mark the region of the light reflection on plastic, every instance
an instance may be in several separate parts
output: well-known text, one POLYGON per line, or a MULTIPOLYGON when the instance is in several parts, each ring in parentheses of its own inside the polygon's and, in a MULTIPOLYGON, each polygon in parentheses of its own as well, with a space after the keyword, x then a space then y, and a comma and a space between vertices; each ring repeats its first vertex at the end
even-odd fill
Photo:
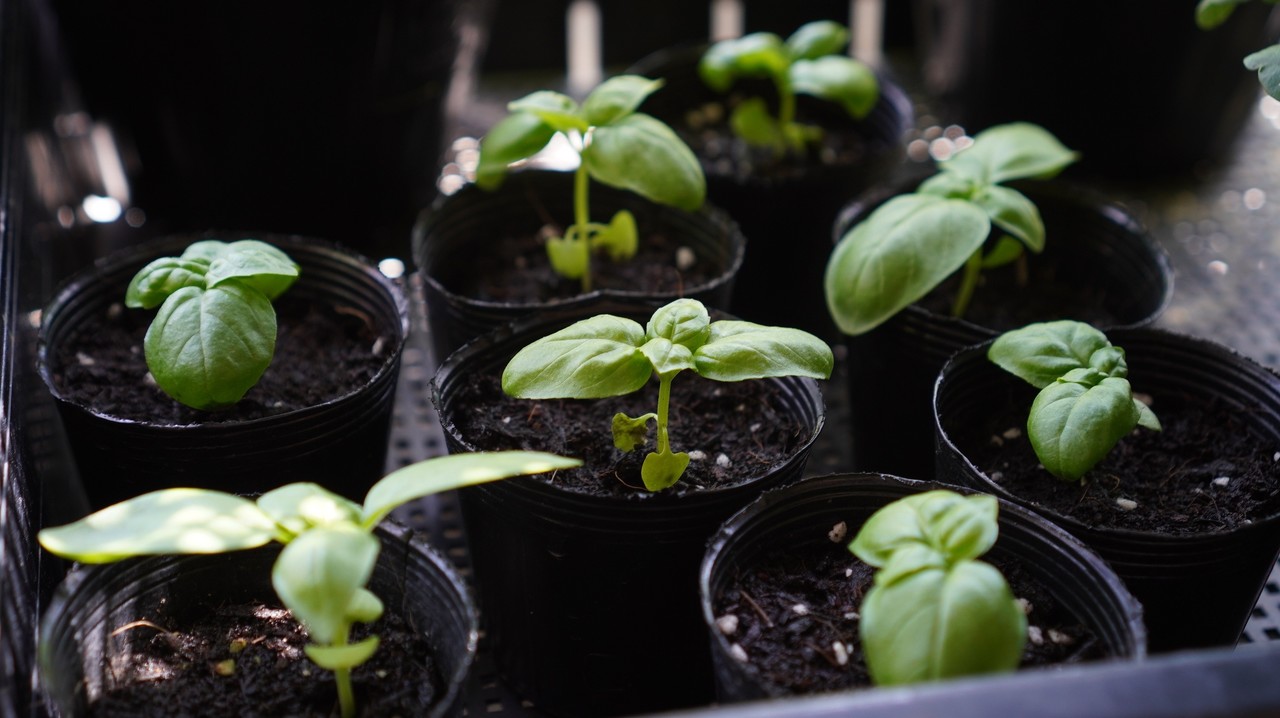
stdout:
POLYGON ((1266 204, 1266 195, 1265 191, 1259 188, 1250 188, 1243 193, 1243 202, 1245 207, 1250 210, 1259 210, 1266 204))
POLYGON ((111 197, 95 195, 87 195, 81 205, 85 213, 92 221, 100 223, 108 223, 116 221, 123 214, 123 209, 119 201, 111 197))
POLYGON ((1212 273, 1219 276, 1225 276, 1229 271, 1229 266, 1226 262, 1219 260, 1210 261, 1207 266, 1208 270, 1212 273))
POLYGON ((404 262, 397 258, 387 258, 382 260, 377 264, 380 272, 389 278, 394 279, 398 279, 404 275, 406 268, 404 262))

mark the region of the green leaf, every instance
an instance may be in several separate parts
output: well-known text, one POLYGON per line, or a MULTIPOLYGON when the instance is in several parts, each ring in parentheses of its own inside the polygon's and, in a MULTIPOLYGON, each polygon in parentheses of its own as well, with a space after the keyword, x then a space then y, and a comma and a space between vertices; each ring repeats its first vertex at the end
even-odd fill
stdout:
POLYGON ((362 525, 369 530, 394 509, 405 503, 428 495, 505 478, 579 467, 582 461, 541 452, 516 451, 477 452, 439 457, 415 463, 392 472, 372 486, 364 499, 362 525))
POLYGON ((1019 663, 1026 633, 1026 620, 1001 574, 988 564, 966 560, 945 571, 937 569, 920 571, 888 586, 876 584, 861 603, 860 632, 870 674, 877 685, 899 685, 961 676, 1014 670, 1019 663))
POLYGON ((229 279, 238 279, 241 283, 263 292, 272 301, 293 285, 299 275, 299 266, 283 251, 267 243, 256 240, 241 240, 227 244, 224 251, 210 262, 206 276, 207 286, 214 287, 229 279))
POLYGON ((379 645, 379 637, 371 636, 359 642, 334 646, 323 646, 312 644, 305 645, 303 649, 308 658, 320 668, 331 671, 353 668, 363 664, 373 656, 379 645))
POLYGON ((980 184, 996 184, 1015 179, 1026 178, 1046 179, 1056 175, 1079 158, 1078 153, 1069 150, 1044 128, 1030 123, 1019 122, 994 126, 981 132, 973 138, 973 144, 939 165, 944 171, 955 172, 980 184))
POLYGON ((977 183, 972 179, 955 172, 939 172, 923 180, 916 190, 916 194, 935 195, 941 197, 956 199, 970 199, 979 192, 986 189, 987 185, 977 183))
POLYGON ((541 90, 509 103, 508 108, 511 113, 528 113, 536 116, 554 130, 567 133, 574 130, 584 134, 589 127, 587 121, 582 117, 576 102, 566 95, 551 91, 541 90))
POLYGON ((1032 405, 1027 425, 1028 437, 1037 456, 1048 472, 1068 482, 1078 480, 1109 452, 1121 438, 1134 429, 1140 417, 1140 411, 1135 407, 1129 382, 1123 378, 1106 377, 1094 386, 1061 380, 1047 386, 1038 394, 1032 405))
POLYGON ((125 303, 126 307, 150 309, 160 305, 170 295, 183 287, 194 287, 200 289, 205 288, 205 273, 208 268, 208 262, 169 257, 154 260, 140 270, 132 279, 126 291, 125 303))
POLYGON ((589 269, 590 258, 588 252, 584 248, 580 239, 571 238, 552 237, 547 240, 546 248, 549 260, 555 273, 567 279, 580 279, 589 269))
POLYGON ((100 510, 72 524, 41 530, 38 536, 40 544, 54 554, 89 564, 108 563, 134 556, 168 554, 214 554, 266 545, 277 536, 276 524, 251 501, 222 492, 189 488, 176 488, 147 493, 100 510))
POLYGON ((704 83, 718 92, 726 92, 738 77, 770 77, 776 81, 785 78, 789 63, 788 52, 781 39, 776 34, 759 32, 715 43, 705 52, 699 63, 699 73, 704 83))
POLYGON ((228 250, 228 243, 219 240, 211 239, 197 241, 188 245, 181 255, 181 259, 199 262, 203 262, 206 266, 224 255, 228 250))
POLYGON ((691 351, 695 351, 709 340, 711 333, 711 323, 708 311, 702 303, 694 299, 682 298, 673 301, 656 310, 647 323, 645 331, 646 339, 663 338, 685 347, 691 351))
POLYGON ((731 111, 730 124, 732 132, 748 144, 757 147, 771 147, 777 152, 783 152, 790 144, 788 137, 776 119, 771 115, 765 102, 760 97, 750 97, 739 104, 731 111))
POLYGON ((1135 398, 1134 405, 1139 414, 1138 425, 1154 431, 1162 431, 1162 426, 1159 420, 1151 409, 1143 402, 1135 398))
POLYGON ((1045 243, 1045 228, 1040 214, 1034 203, 1020 192, 1003 186, 993 185, 986 188, 971 200, 984 210, 995 225, 1022 242, 1030 251, 1038 253, 1043 251, 1045 243))
POLYGON ((849 548, 861 560, 871 566, 885 567, 896 554, 913 545, 923 545, 944 558, 947 563, 977 558, 987 552, 994 544, 998 535, 998 503, 994 497, 987 495, 964 496, 948 490, 934 490, 909 496, 881 507, 865 522, 849 548))
POLYGON ((257 506, 274 521, 294 535, 299 534, 311 527, 341 523, 358 524, 361 517, 361 509, 357 504, 314 483, 300 482, 286 485, 267 492, 257 499, 257 506))
POLYGON ((692 152, 666 124, 646 114, 637 113, 623 117, 610 125, 594 128, 589 145, 583 150, 583 160, 592 178, 607 185, 635 192, 653 201, 687 210, 696 210, 702 206, 706 193, 706 183, 700 163, 692 152))
POLYGON ((787 51, 792 59, 813 59, 841 52, 849 43, 849 31, 842 25, 833 21, 813 21, 803 25, 787 38, 786 43, 787 51))
POLYGON ((983 255, 981 262, 981 269, 996 268, 1014 262, 1024 254, 1025 246, 1022 242, 1007 235, 1002 235, 996 241, 996 245, 987 253, 983 255))
POLYGON ((649 420, 657 420, 657 414, 649 413, 633 419, 623 413, 616 413, 612 420, 612 433, 615 447, 624 452, 632 451, 644 444, 647 436, 647 424, 649 420))
POLYGON ((359 588, 352 594, 352 599, 346 611, 347 615, 354 621, 364 623, 371 623, 381 617, 385 609, 382 600, 366 588, 359 588))
POLYGON ((647 341, 639 349, 649 361, 654 371, 661 377, 668 377, 684 370, 693 368, 693 354, 687 347, 661 337, 656 337, 647 341))
POLYGON ((529 113, 516 113, 505 118, 492 128, 481 141, 480 152, 476 174, 476 182, 482 189, 491 190, 500 186, 506 175, 510 164, 530 157, 545 148, 556 133, 555 129, 536 115, 529 113))
POLYGON ((368 532, 354 527, 335 526, 312 528, 288 543, 281 552, 272 570, 272 584, 283 603, 305 627, 313 640, 321 644, 332 644, 344 641, 353 617, 347 613, 357 589, 364 588, 372 573, 380 548, 380 542, 368 532))
POLYGON ((143 339, 146 362, 158 386, 177 401, 197 409, 212 409, 234 404, 257 382, 270 363, 274 352, 276 337, 276 317, 270 301, 260 292, 234 281, 227 281, 206 291, 193 287, 183 287, 165 300, 143 339))
POLYGON ((600 126, 609 124, 622 117, 632 114, 650 94, 662 87, 663 80, 653 80, 636 75, 622 75, 608 79, 593 89, 584 102, 583 113, 588 124, 592 126, 600 126))
POLYGON ((1206 30, 1216 28, 1226 21, 1234 11, 1237 5, 1242 4, 1248 0, 1199 0, 1195 10, 1195 19, 1199 29, 1206 30))
POLYGON ((651 492, 655 492, 668 488, 678 482, 689 464, 690 458, 686 452, 673 453, 668 450, 660 453, 656 452, 651 453, 646 456, 641 469, 642 480, 647 490, 651 492))
POLYGON ((884 563, 875 575, 875 585, 888 586, 909 579, 913 576, 924 571, 945 570, 948 566, 948 560, 941 552, 924 542, 909 542, 901 545, 885 555, 884 563))
POLYGON ((910 304, 923 297, 964 264, 967 259, 983 245, 990 230, 990 222, 985 212, 968 202, 929 195, 905 195, 891 199, 845 235, 837 245, 828 262, 824 284, 829 311, 842 332, 855 335, 871 330, 910 304))
POLYGON ((864 64, 847 57, 839 56, 828 56, 810 60, 801 60, 794 63, 789 70, 790 82, 794 92, 813 96, 840 104, 851 117, 859 119, 866 117, 877 103, 879 96, 879 85, 875 74, 864 64))
POLYGON ((600 398, 627 394, 640 388, 647 382, 653 371, 650 362, 638 348, 645 342, 644 329, 633 320, 606 314, 583 320, 531 343, 519 351, 509 362, 503 372, 502 387, 508 395, 521 398, 600 398))
POLYGON ((610 259, 615 262, 621 262, 634 257, 638 248, 638 235, 636 222, 632 213, 625 209, 617 212, 612 219, 609 225, 598 232, 590 240, 592 248, 601 248, 605 249, 610 259))
POLYGON ((818 337, 798 329, 766 326, 738 320, 722 320, 710 324, 710 340, 696 351, 693 358, 695 371, 701 376, 718 381, 738 381, 770 377, 799 376, 821 379, 829 378, 834 366, 834 358, 829 345, 818 337))
POLYGON ((1267 94, 1273 98, 1280 99, 1280 43, 1263 49, 1249 55, 1244 60, 1244 64, 1247 69, 1258 71, 1259 80, 1267 94))
POLYGON ((1068 320, 1036 323, 1004 333, 995 340, 988 350, 988 359, 1006 371, 1041 389, 1052 384, 1073 369, 1090 367, 1094 353, 1112 346, 1104 333, 1085 323, 1068 320))

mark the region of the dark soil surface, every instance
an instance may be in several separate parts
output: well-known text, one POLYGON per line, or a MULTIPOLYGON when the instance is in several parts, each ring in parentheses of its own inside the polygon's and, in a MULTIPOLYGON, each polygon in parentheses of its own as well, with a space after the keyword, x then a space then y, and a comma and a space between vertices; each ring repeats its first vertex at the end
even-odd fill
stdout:
MULTIPOLYGON (((1101 287, 1082 285, 1079 276, 1062 276, 1056 264, 1031 258, 1023 271, 1015 264, 984 270, 964 318, 969 322, 998 331, 1012 330, 1034 322, 1064 319, 1072 319, 1103 327, 1114 326, 1124 323, 1105 307, 1106 293, 1101 287)), ((961 277, 958 271, 919 301, 919 306, 937 314, 950 315, 961 277)))
MULTIPOLYGON (((736 616, 736 631, 726 634, 730 642, 742 648, 752 671, 773 695, 796 695, 835 691, 872 685, 860 644, 858 611, 864 594, 872 587, 873 569, 853 556, 842 541, 804 544, 770 552, 739 576, 714 603, 716 617, 736 616), (842 665, 836 643, 840 643, 848 660, 842 665)), ((1081 662, 1105 657, 1105 649, 1089 628, 1080 624, 1016 563, 988 560, 1003 571, 1016 597, 1027 601, 1029 634, 1020 667, 1081 662)))
MULTIPOLYGON (((223 606, 190 627, 164 626, 164 633, 153 624, 138 622, 124 629, 152 637, 137 642, 135 651, 112 663, 115 686, 90 706, 93 716, 337 716, 337 697, 333 674, 315 666, 305 657, 306 633, 285 609, 261 605, 223 606)), ((378 649, 369 661, 351 672, 358 710, 362 716, 410 716, 426 714, 441 697, 443 686, 428 643, 400 618, 389 613, 370 627, 353 629, 353 642, 374 633, 381 637, 378 649)))
MULTIPOLYGON (((621 397, 593 400, 517 400, 502 394, 497 375, 478 376, 474 384, 461 388, 451 405, 460 407, 453 418, 462 436, 482 450, 518 449, 546 451, 584 459, 584 468, 557 472, 550 480, 587 493, 640 498, 646 495, 640 475, 641 462, 654 445, 654 427, 651 421, 647 445, 626 454, 613 447, 611 420, 618 411, 634 417, 657 410, 657 380, 637 392, 621 397)), ((810 430, 784 406, 776 385, 770 381, 714 382, 686 372, 673 381, 670 408, 671 450, 690 452, 692 461, 681 480, 663 494, 677 494, 734 485, 765 474, 786 461, 808 440, 810 430)))
POLYGON ((990 421, 968 426, 953 439, 974 464, 1011 493, 1091 526, 1183 535, 1230 530, 1280 513, 1280 445, 1251 433, 1243 415, 1220 404, 1175 397, 1161 397, 1151 404, 1164 429, 1159 433, 1138 427, 1078 483, 1058 480, 1041 467, 1025 435, 1025 414, 1030 398, 1020 405, 993 405, 990 421))
MULTIPOLYGON (((581 281, 564 279, 552 269, 545 249, 546 237, 563 234, 563 227, 548 224, 539 236, 517 235, 505 236, 487 247, 485 252, 469 254, 449 272, 442 272, 452 292, 483 301, 529 304, 569 298, 581 294, 581 281)), ((636 257, 622 262, 614 262, 601 253, 593 257, 591 266, 593 289, 608 289, 678 296, 707 285, 725 272, 726 268, 680 244, 678 238, 661 233, 645 233, 641 226, 636 257)))
POLYGON ((176 425, 209 422, 250 420, 308 407, 349 394, 367 383, 385 363, 395 336, 373 326, 371 318, 350 307, 319 305, 286 294, 275 302, 278 329, 275 357, 259 383, 234 407, 213 412, 190 409, 167 396, 151 381, 143 353, 143 339, 154 312, 128 309, 114 304, 99 323, 84 328, 50 356, 52 376, 65 397, 98 413, 124 419, 176 425))

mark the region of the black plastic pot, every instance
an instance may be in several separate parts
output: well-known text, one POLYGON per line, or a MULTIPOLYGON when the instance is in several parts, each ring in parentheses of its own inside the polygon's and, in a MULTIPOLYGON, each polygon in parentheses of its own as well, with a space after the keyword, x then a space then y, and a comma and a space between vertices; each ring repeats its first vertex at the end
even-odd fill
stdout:
POLYGON ((659 306, 681 295, 699 300, 710 307, 728 307, 735 276, 741 264, 745 241, 736 224, 721 212, 707 206, 695 213, 659 205, 634 194, 593 183, 590 192, 590 206, 594 218, 607 218, 623 208, 633 212, 642 241, 647 232, 654 231, 676 238, 700 257, 715 264, 719 271, 712 280, 700 286, 686 286, 681 293, 657 293, 641 287, 626 290, 600 289, 570 298, 535 304, 519 304, 484 300, 464 295, 457 285, 458 277, 480 257, 508 235, 535 234, 553 218, 572 218, 573 173, 525 169, 511 174, 497 191, 484 191, 472 183, 438 201, 421 215, 413 233, 414 260, 424 280, 431 344, 437 360, 442 360, 466 342, 494 328, 540 308, 567 309, 604 297, 624 300, 644 298, 659 306))
MULTIPOLYGON (((740 226, 749 243, 729 310, 743 318, 766 324, 795 326, 830 339, 837 334, 827 312, 822 290, 823 269, 830 251, 829 234, 841 207, 860 193, 887 179, 905 157, 904 133, 914 125, 913 107, 906 94, 889 74, 880 73, 880 101, 866 118, 854 121, 840 106, 805 95, 797 95, 797 120, 865 143, 865 154, 840 163, 788 162, 776 172, 737 175, 732 167, 704 156, 699 158, 707 178, 709 202, 726 210, 740 226)), ((725 104, 735 97, 760 96, 773 103, 777 94, 770 81, 742 80, 723 95, 712 90, 698 77, 697 66, 706 44, 658 51, 632 66, 627 72, 664 80, 664 86, 648 98, 640 109, 663 120, 681 133, 694 134, 686 119, 690 112, 710 104, 725 104)))
MULTIPOLYGON (((156 634, 153 630, 119 631, 121 626, 140 620, 180 626, 221 605, 259 601, 279 605, 271 581, 271 568, 281 547, 275 544, 258 549, 214 555, 163 556, 132 559, 114 564, 75 567, 59 587, 41 622, 39 658, 40 690, 62 716, 86 716, 93 701, 115 685, 114 664, 156 634)), ((429 715, 437 717, 461 714, 469 671, 477 654, 478 616, 468 589, 448 561, 416 534, 401 526, 385 523, 377 529, 383 547, 368 586, 384 603, 387 613, 396 613, 429 638, 444 690, 429 715)))
POLYGON ((54 378, 50 360, 56 343, 94 326, 113 304, 121 303, 130 278, 152 258, 179 254, 195 237, 168 238, 110 255, 68 281, 43 313, 39 352, 39 372, 55 398, 91 508, 100 508, 154 489, 176 486, 204 487, 244 494, 259 493, 293 481, 314 481, 357 501, 384 472, 387 442, 402 347, 408 330, 408 305, 401 289, 360 256, 329 243, 297 237, 257 236, 284 249, 302 267, 300 276, 289 295, 344 305, 365 314, 395 340, 382 348, 383 363, 372 379, 357 391, 311 407, 251 420, 178 425, 136 421, 102 414, 69 400, 54 378))
MULTIPOLYGON (((933 458, 931 397, 934 380, 949 356, 960 349, 991 338, 1016 326, 984 325, 932 311, 918 303, 909 306, 878 327, 860 336, 843 338, 847 349, 854 468, 923 479, 933 478, 933 458)), ((1166 253, 1126 210, 1080 187, 1057 181, 1013 183, 1038 206, 1046 227, 1046 247, 1042 254, 1028 256, 1028 267, 1048 267, 1074 295, 1102 297, 1102 307, 1115 319, 1102 326, 1139 326, 1153 321, 1167 304, 1172 291, 1172 271, 1166 253)), ((846 208, 837 227, 836 240, 892 195, 882 194, 862 199, 846 208)), ((1027 319, 1031 321, 1078 318, 1072 295, 1052 315, 1027 319)), ((974 309, 980 304, 995 306, 1015 300, 985 293, 980 286, 974 298, 974 309)), ((1012 272, 1011 266, 987 271, 1012 272)))
POLYGON ((1082 151, 1086 160, 1076 170, 1114 177, 1163 179, 1173 172, 1188 172, 1201 163, 1223 161, 1261 94, 1256 73, 1242 68, 1243 57, 1272 43, 1275 31, 1268 3, 1241 3, 1225 25, 1205 32, 1195 25, 1195 1, 1143 0, 1096 0, 1026 3, 1019 0, 916 0, 913 7, 917 22, 926 92, 939 100, 941 117, 964 126, 972 133, 1003 122, 1023 120, 1043 125, 1070 147, 1082 151), (1106 48, 1106 52, 1082 52, 1081 47, 1106 48), (1164 58, 1157 70, 1151 62, 1155 57, 1164 58))
MULTIPOLYGON (((638 493, 625 498, 588 495, 544 480, 521 478, 463 489, 460 496, 487 636, 501 672, 508 683, 539 710, 559 715, 613 715, 643 713, 710 703, 713 696, 710 658, 697 606, 697 567, 707 540, 721 521, 765 489, 799 479, 825 416, 817 381, 792 377, 773 379, 794 413, 811 427, 808 438, 793 455, 769 474, 736 486, 679 495, 638 493)), ((568 310, 541 312, 469 343, 442 363, 433 383, 433 399, 439 412, 450 453, 476 450, 460 432, 453 418, 469 408, 455 402, 456 388, 471 374, 500 371, 518 348, 584 316, 568 310)), ((596 301, 591 312, 648 317, 650 308, 596 301)))
MULTIPOLYGON (((703 618, 710 633, 719 696, 722 701, 735 702, 783 695, 779 688, 763 682, 751 666, 732 657, 731 640, 717 629, 714 602, 736 576, 769 551, 828 541, 826 530, 842 521, 848 526, 848 541, 871 514, 888 503, 915 493, 942 488, 968 492, 951 486, 870 473, 853 473, 810 478, 779 490, 769 491, 727 521, 711 541, 701 567, 700 586, 703 618)), ((1036 581, 1044 585, 1064 607, 1096 635, 1110 658, 1141 659, 1146 653, 1146 639, 1141 607, 1111 569, 1092 551, 1044 518, 1017 505, 1002 501, 999 510, 999 538, 988 556, 1015 558, 1036 581)))
MULTIPOLYGON (((989 492, 1039 511, 1083 541, 1107 560, 1144 605, 1152 651, 1235 645, 1280 551, 1280 514, 1230 531, 1218 530, 1179 536, 1093 526, 1021 498, 992 480, 968 458, 965 445, 958 438, 958 428, 980 420, 993 407, 1002 407, 1011 396, 1026 400, 1015 402, 1029 409, 1036 390, 986 360, 987 343, 958 353, 946 366, 937 381, 935 397, 938 479, 989 492)), ((1280 375, 1216 343, 1157 329, 1109 330, 1107 338, 1124 349, 1135 391, 1154 396, 1157 408, 1172 401, 1199 403, 1215 399, 1238 409, 1253 433, 1272 444, 1280 443, 1280 375)), ((1010 420, 1025 423, 1025 413, 1010 420)))

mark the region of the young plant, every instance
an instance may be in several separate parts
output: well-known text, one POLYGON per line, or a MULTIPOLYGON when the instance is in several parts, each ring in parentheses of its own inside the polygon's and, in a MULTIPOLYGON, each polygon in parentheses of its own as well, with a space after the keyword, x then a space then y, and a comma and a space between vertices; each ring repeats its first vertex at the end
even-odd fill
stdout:
POLYGON ((191 244, 180 256, 160 258, 148 264, 133 277, 126 291, 125 303, 129 308, 159 309, 144 338, 145 363, 158 386, 169 396, 193 409, 210 410, 234 405, 258 382, 274 356, 277 327, 272 301, 290 287, 299 275, 299 266, 282 251, 258 240, 242 240, 229 243, 209 239, 191 244))
POLYGON ((1045 229, 1037 207, 1024 194, 1001 184, 1018 178, 1051 178, 1078 158, 1043 128, 1025 122, 994 126, 976 135, 971 146, 939 164, 939 172, 922 183, 915 193, 898 196, 883 204, 841 238, 827 263, 824 285, 829 310, 842 332, 851 335, 866 333, 921 298, 963 267, 962 281, 952 304, 952 315, 959 317, 966 311, 982 271, 1019 260, 1027 249, 1038 254, 1044 247, 1045 229), (993 223, 1002 233, 990 238, 993 223))
POLYGON ((588 200, 589 179, 637 193, 650 200, 690 211, 702 206, 706 192, 705 177, 695 155, 666 124, 635 109, 663 83, 632 75, 623 75, 606 80, 592 91, 581 105, 564 94, 540 90, 507 105, 511 114, 496 125, 482 140, 476 180, 480 188, 495 189, 502 183, 510 164, 527 159, 543 149, 556 133, 563 133, 580 156, 574 183, 574 221, 564 235, 548 240, 547 251, 553 269, 566 279, 580 279, 583 293, 591 291, 591 253, 603 249, 613 261, 625 261, 636 254, 637 235, 634 217, 626 210, 619 211, 608 224, 591 223, 588 200))
POLYGON ((379 645, 377 636, 349 644, 349 632, 355 622, 373 622, 384 612, 381 600, 366 588, 381 547, 372 529, 397 506, 430 494, 509 477, 576 467, 582 462, 539 452, 497 452, 454 455, 428 460, 394 471, 370 488, 362 506, 311 483, 293 483, 265 493, 255 501, 212 490, 177 488, 148 493, 98 511, 70 525, 39 531, 39 543, 54 554, 89 564, 108 563, 136 556, 167 554, 213 554, 259 547, 275 540, 285 545, 272 569, 272 584, 284 605, 305 628, 312 642, 303 650, 316 665, 334 672, 342 716, 349 718, 356 712, 349 672, 369 659, 379 645))
POLYGON ((1081 322, 1064 320, 1034 324, 1007 332, 997 338, 988 351, 988 358, 997 365, 1041 390, 1033 402, 1027 424, 1027 436, 1037 456, 1047 471, 1066 482, 1078 480, 1109 452, 1120 439, 1139 425, 1159 432, 1160 422, 1148 406, 1134 397, 1127 376, 1128 369, 1123 349, 1113 346, 1101 331, 1081 322))
MULTIPOLYGON (((1260 83, 1269 96, 1280 100, 1280 44, 1276 44, 1250 54, 1244 58, 1244 66, 1248 69, 1257 71, 1260 83)), ((1217 27, 1226 21, 1238 5, 1249 0, 1200 0, 1196 8, 1196 22, 1201 29, 1207 30, 1217 27)), ((1263 0, 1274 5, 1280 0, 1263 0)))
POLYGON ((680 299, 656 310, 645 327, 627 318, 604 314, 583 320, 534 342, 520 350, 509 362, 502 375, 502 388, 509 396, 534 399, 555 398, 593 399, 624 395, 640 389, 656 374, 659 381, 658 411, 633 418, 618 412, 611 421, 615 447, 628 452, 644 444, 649 420, 656 421, 657 447, 642 462, 642 479, 648 491, 658 491, 676 484, 691 460, 686 452, 672 453, 668 431, 669 402, 673 378, 686 369, 706 378, 725 382, 793 375, 824 379, 830 376, 834 361, 830 347, 819 338, 797 329, 764 326, 737 320, 711 321, 705 307, 694 299, 680 299))
POLYGON ((864 597, 860 611, 860 636, 872 681, 880 685, 897 685, 984 673, 1011 671, 1018 667, 1027 632, 1027 621, 1002 574, 992 565, 976 560, 993 546, 998 536, 997 499, 988 495, 962 496, 951 491, 935 490, 902 498, 877 510, 866 522, 848 548, 862 561, 877 568, 872 588, 864 597))
POLYGON ((805 94, 838 103, 852 118, 861 119, 869 113, 879 98, 879 85, 874 73, 865 64, 839 54, 848 43, 849 34, 845 27, 833 21, 817 21, 803 25, 784 41, 774 33, 760 32, 714 43, 704 54, 699 65, 699 73, 706 85, 719 92, 727 92, 737 79, 759 77, 771 79, 777 92, 778 114, 772 117, 764 98, 748 98, 733 109, 730 116, 730 126, 735 133, 750 145, 770 147, 775 153, 802 152, 807 144, 821 140, 823 129, 795 122, 796 94, 805 94))

